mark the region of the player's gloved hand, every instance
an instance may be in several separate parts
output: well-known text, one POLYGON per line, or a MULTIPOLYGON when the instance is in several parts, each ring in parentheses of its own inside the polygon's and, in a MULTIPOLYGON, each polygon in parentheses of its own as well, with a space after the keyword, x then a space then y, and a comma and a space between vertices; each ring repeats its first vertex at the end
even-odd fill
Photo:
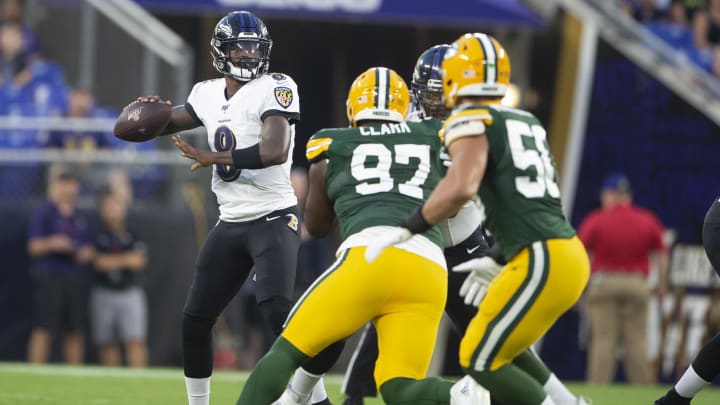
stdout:
POLYGON ((372 243, 367 246, 365 254, 365 258, 368 263, 372 263, 379 257, 383 250, 391 246, 401 243, 409 239, 414 235, 406 227, 396 226, 383 233, 380 237, 376 238, 372 243))
POLYGON ((503 267, 490 257, 487 256, 479 258, 471 259, 452 268, 453 272, 469 273, 459 291, 459 295, 464 298, 465 305, 471 305, 478 307, 486 293, 487 287, 494 278, 499 274, 503 267))

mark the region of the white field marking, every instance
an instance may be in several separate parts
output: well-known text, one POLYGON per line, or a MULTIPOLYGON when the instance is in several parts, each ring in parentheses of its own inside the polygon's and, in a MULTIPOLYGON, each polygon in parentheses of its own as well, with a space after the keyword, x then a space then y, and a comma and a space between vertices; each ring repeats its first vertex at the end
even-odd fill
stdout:
MULTIPOLYGON (((90 377, 135 378, 165 379, 183 381, 183 371, 179 369, 156 368, 138 369, 92 366, 41 365, 32 365, 24 363, 0 363, 0 373, 10 373, 51 376, 90 377)), ((245 382, 248 378, 250 372, 230 371, 215 371, 212 377, 213 381, 234 382, 245 382)), ((331 374, 323 377, 327 384, 342 385, 343 375, 331 374)))
POLYGON ((31 400, 35 401, 48 399, 49 398, 36 394, 16 393, 0 392, 0 399, 4 399, 27 400, 31 400))

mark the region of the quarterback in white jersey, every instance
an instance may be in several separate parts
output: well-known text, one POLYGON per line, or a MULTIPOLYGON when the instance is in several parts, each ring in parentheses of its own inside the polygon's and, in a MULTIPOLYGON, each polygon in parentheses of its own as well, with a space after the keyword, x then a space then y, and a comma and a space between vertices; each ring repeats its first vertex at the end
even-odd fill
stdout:
MULTIPOLYGON (((269 116, 278 115, 286 117, 290 124, 290 137, 289 150, 293 149, 295 132, 293 123, 300 118, 297 87, 293 79, 284 74, 275 73, 263 75, 246 83, 229 100, 225 94, 225 79, 216 79, 197 83, 190 94, 186 104, 191 106, 196 116, 207 130, 208 144, 213 152, 224 152, 253 147, 261 140, 263 121, 269 116)), ((290 182, 291 154, 288 155, 284 163, 255 169, 239 169, 232 165, 216 165, 212 172, 212 190, 216 194, 219 206, 221 221, 238 222, 256 219, 271 212, 296 205, 297 201, 290 182)))
MULTIPOLYGON (((206 128, 210 151, 196 149, 176 134, 172 139, 184 157, 194 160, 191 170, 212 166, 212 189, 217 198, 221 219, 210 232, 198 256, 194 276, 183 311, 183 357, 189 405, 208 405, 213 364, 212 347, 212 328, 217 318, 255 268, 256 298, 260 310, 271 329, 278 335, 290 310, 295 281, 300 234, 295 195, 290 180, 290 171, 295 122, 300 119, 299 98, 296 84, 288 75, 268 72, 272 43, 266 25, 255 15, 246 11, 230 12, 217 23, 210 42, 213 65, 224 77, 196 83, 185 105, 173 107, 171 118, 164 135, 202 126, 206 128)), ((158 97, 143 97, 139 101, 162 102, 158 97)), ((325 397, 317 403, 330 404, 325 397)), ((325 390, 320 386, 321 398, 325 390)))

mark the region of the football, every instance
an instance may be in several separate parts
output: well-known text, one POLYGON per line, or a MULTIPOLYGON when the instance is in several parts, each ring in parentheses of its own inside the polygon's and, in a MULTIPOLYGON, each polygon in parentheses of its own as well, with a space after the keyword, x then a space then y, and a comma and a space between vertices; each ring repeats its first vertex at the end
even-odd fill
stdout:
POLYGON ((117 138, 131 142, 141 142, 149 140, 161 134, 167 126, 171 117, 172 106, 162 101, 152 102, 147 102, 135 101, 126 107, 117 118, 114 128, 114 133, 117 138))

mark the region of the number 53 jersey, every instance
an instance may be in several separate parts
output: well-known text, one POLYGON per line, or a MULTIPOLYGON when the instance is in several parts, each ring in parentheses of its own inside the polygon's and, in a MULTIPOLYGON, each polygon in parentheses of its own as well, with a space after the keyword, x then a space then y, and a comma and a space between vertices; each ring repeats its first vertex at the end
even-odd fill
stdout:
POLYGON ((276 73, 263 75, 246 83, 230 98, 226 97, 225 79, 216 79, 197 83, 191 91, 186 104, 186 109, 197 118, 207 130, 208 141, 211 151, 228 151, 250 147, 258 143, 261 136, 263 120, 272 115, 286 116, 290 123, 290 153, 285 163, 260 169, 237 169, 233 166, 215 165, 212 172, 212 190, 216 195, 219 206, 221 220, 228 222, 241 222, 256 219, 271 212, 293 206, 297 203, 290 180, 295 131, 294 122, 300 119, 298 91, 295 82, 287 75, 276 73))
MULTIPOLYGON (((367 228, 375 226, 396 226, 414 209, 426 200, 442 176, 442 163, 439 156, 442 145, 438 132, 442 122, 435 120, 426 120, 421 122, 386 123, 352 128, 324 129, 312 136, 307 144, 306 156, 311 164, 327 158, 326 189, 327 195, 334 205, 334 210, 339 220, 343 240, 367 228)), ((436 226, 423 235, 438 246, 442 247, 442 235, 436 226)))
POLYGON ((455 109, 442 127, 441 134, 446 146, 461 137, 485 133, 488 139, 489 149, 487 167, 478 194, 487 214, 485 224, 501 246, 503 255, 509 260, 524 247, 538 241, 559 238, 571 238, 576 232, 566 220, 562 211, 557 173, 546 139, 546 131, 535 116, 528 112, 494 104, 463 106, 455 109))

